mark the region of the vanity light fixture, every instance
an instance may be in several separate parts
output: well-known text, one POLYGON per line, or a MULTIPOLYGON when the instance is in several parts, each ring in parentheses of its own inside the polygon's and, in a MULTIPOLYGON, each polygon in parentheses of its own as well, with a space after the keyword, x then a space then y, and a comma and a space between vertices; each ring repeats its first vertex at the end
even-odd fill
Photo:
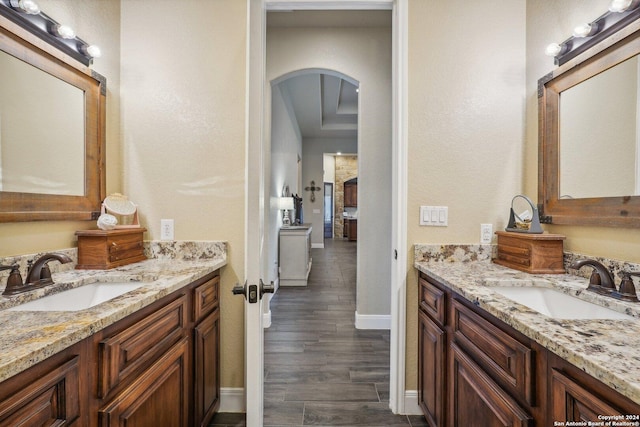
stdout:
POLYGON ((90 66, 94 58, 100 57, 100 49, 95 46, 90 45, 83 40, 76 36, 75 31, 70 27, 66 25, 62 25, 41 11, 35 0, 0 0, 0 15, 8 19, 81 63, 86 66, 90 66))
POLYGON ((41 12, 39 7, 37 3, 33 0, 9 0, 12 7, 19 9, 28 14, 32 15, 36 15, 41 12))
POLYGON ((591 22, 580 25, 575 28, 571 37, 559 44, 553 43, 546 47, 545 52, 548 56, 553 56, 555 65, 561 65, 581 54, 599 42, 625 27, 640 18, 640 0, 612 0, 608 9, 604 14, 591 22))

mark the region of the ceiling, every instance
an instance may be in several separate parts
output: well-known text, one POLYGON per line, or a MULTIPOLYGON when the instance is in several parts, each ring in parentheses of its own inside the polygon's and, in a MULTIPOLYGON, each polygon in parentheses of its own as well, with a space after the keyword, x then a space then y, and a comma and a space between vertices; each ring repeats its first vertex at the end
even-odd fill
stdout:
POLYGON ((358 112, 358 95, 356 86, 344 79, 336 76, 317 72, 295 76, 280 83, 283 88, 282 95, 288 98, 303 138, 357 138, 358 112))
MULTIPOLYGON (((280 83, 284 97, 288 97, 303 138, 337 138, 356 139, 358 123, 358 91, 357 82, 345 78, 337 73, 310 72, 302 74, 299 73, 280 83)), ((267 13, 267 32, 270 28, 319 27, 329 28, 350 27, 388 27, 392 24, 390 11, 303 11, 271 12, 267 13)))

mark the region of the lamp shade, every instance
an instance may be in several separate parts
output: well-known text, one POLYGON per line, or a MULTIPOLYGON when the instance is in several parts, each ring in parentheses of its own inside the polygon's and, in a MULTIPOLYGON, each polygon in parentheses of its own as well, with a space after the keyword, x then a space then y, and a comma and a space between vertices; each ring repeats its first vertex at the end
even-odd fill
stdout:
POLYGON ((292 197, 281 197, 279 200, 279 209, 282 210, 290 210, 294 209, 294 202, 292 197))

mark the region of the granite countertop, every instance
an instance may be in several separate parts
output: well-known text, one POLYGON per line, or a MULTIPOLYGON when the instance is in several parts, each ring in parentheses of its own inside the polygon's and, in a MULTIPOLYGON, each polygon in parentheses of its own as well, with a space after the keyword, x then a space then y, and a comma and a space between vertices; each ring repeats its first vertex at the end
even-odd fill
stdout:
POLYGON ((440 282, 533 340, 634 401, 640 404, 640 303, 625 302, 598 295, 586 290, 588 279, 568 274, 533 275, 504 267, 485 261, 458 262, 416 261, 414 267, 428 276, 440 282), (530 286, 535 285, 554 288, 568 294, 620 311, 638 320, 567 320, 548 317, 515 302, 493 291, 490 286, 530 286))
POLYGON ((75 270, 63 271, 53 274, 54 285, 12 297, 0 297, 0 382, 57 353, 123 318, 227 264, 226 256, 215 259, 199 260, 152 259, 109 270, 75 270), (102 282, 137 281, 149 282, 139 288, 108 301, 85 310, 61 312, 8 311, 4 309, 38 298, 55 290, 71 289, 94 282, 98 279, 102 282))

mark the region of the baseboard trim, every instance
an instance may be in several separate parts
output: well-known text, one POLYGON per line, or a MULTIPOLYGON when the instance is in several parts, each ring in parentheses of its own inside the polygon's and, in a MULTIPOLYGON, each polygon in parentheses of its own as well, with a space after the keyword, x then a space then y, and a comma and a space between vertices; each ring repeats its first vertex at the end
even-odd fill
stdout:
POLYGON ((245 413, 245 397, 244 388, 221 388, 220 393, 220 406, 218 412, 245 413))
POLYGON ((355 325, 356 329, 370 329, 391 330, 391 315, 360 315, 356 310, 355 317, 355 325))
POLYGON ((311 248, 315 248, 324 249, 324 243, 312 243, 311 246, 311 248))
POLYGON ((405 390, 404 407, 402 413, 404 415, 423 415, 420 407, 418 403, 418 394, 417 390, 405 390))
MULTIPOLYGON (((245 412, 245 403, 244 388, 221 388, 219 412, 244 413, 245 412)), ((418 394, 417 390, 405 390, 404 408, 399 412, 403 415, 423 415, 418 403, 418 394)))
POLYGON ((271 310, 269 308, 269 311, 265 313, 263 313, 263 329, 269 328, 271 326, 272 322, 271 314, 271 310))

